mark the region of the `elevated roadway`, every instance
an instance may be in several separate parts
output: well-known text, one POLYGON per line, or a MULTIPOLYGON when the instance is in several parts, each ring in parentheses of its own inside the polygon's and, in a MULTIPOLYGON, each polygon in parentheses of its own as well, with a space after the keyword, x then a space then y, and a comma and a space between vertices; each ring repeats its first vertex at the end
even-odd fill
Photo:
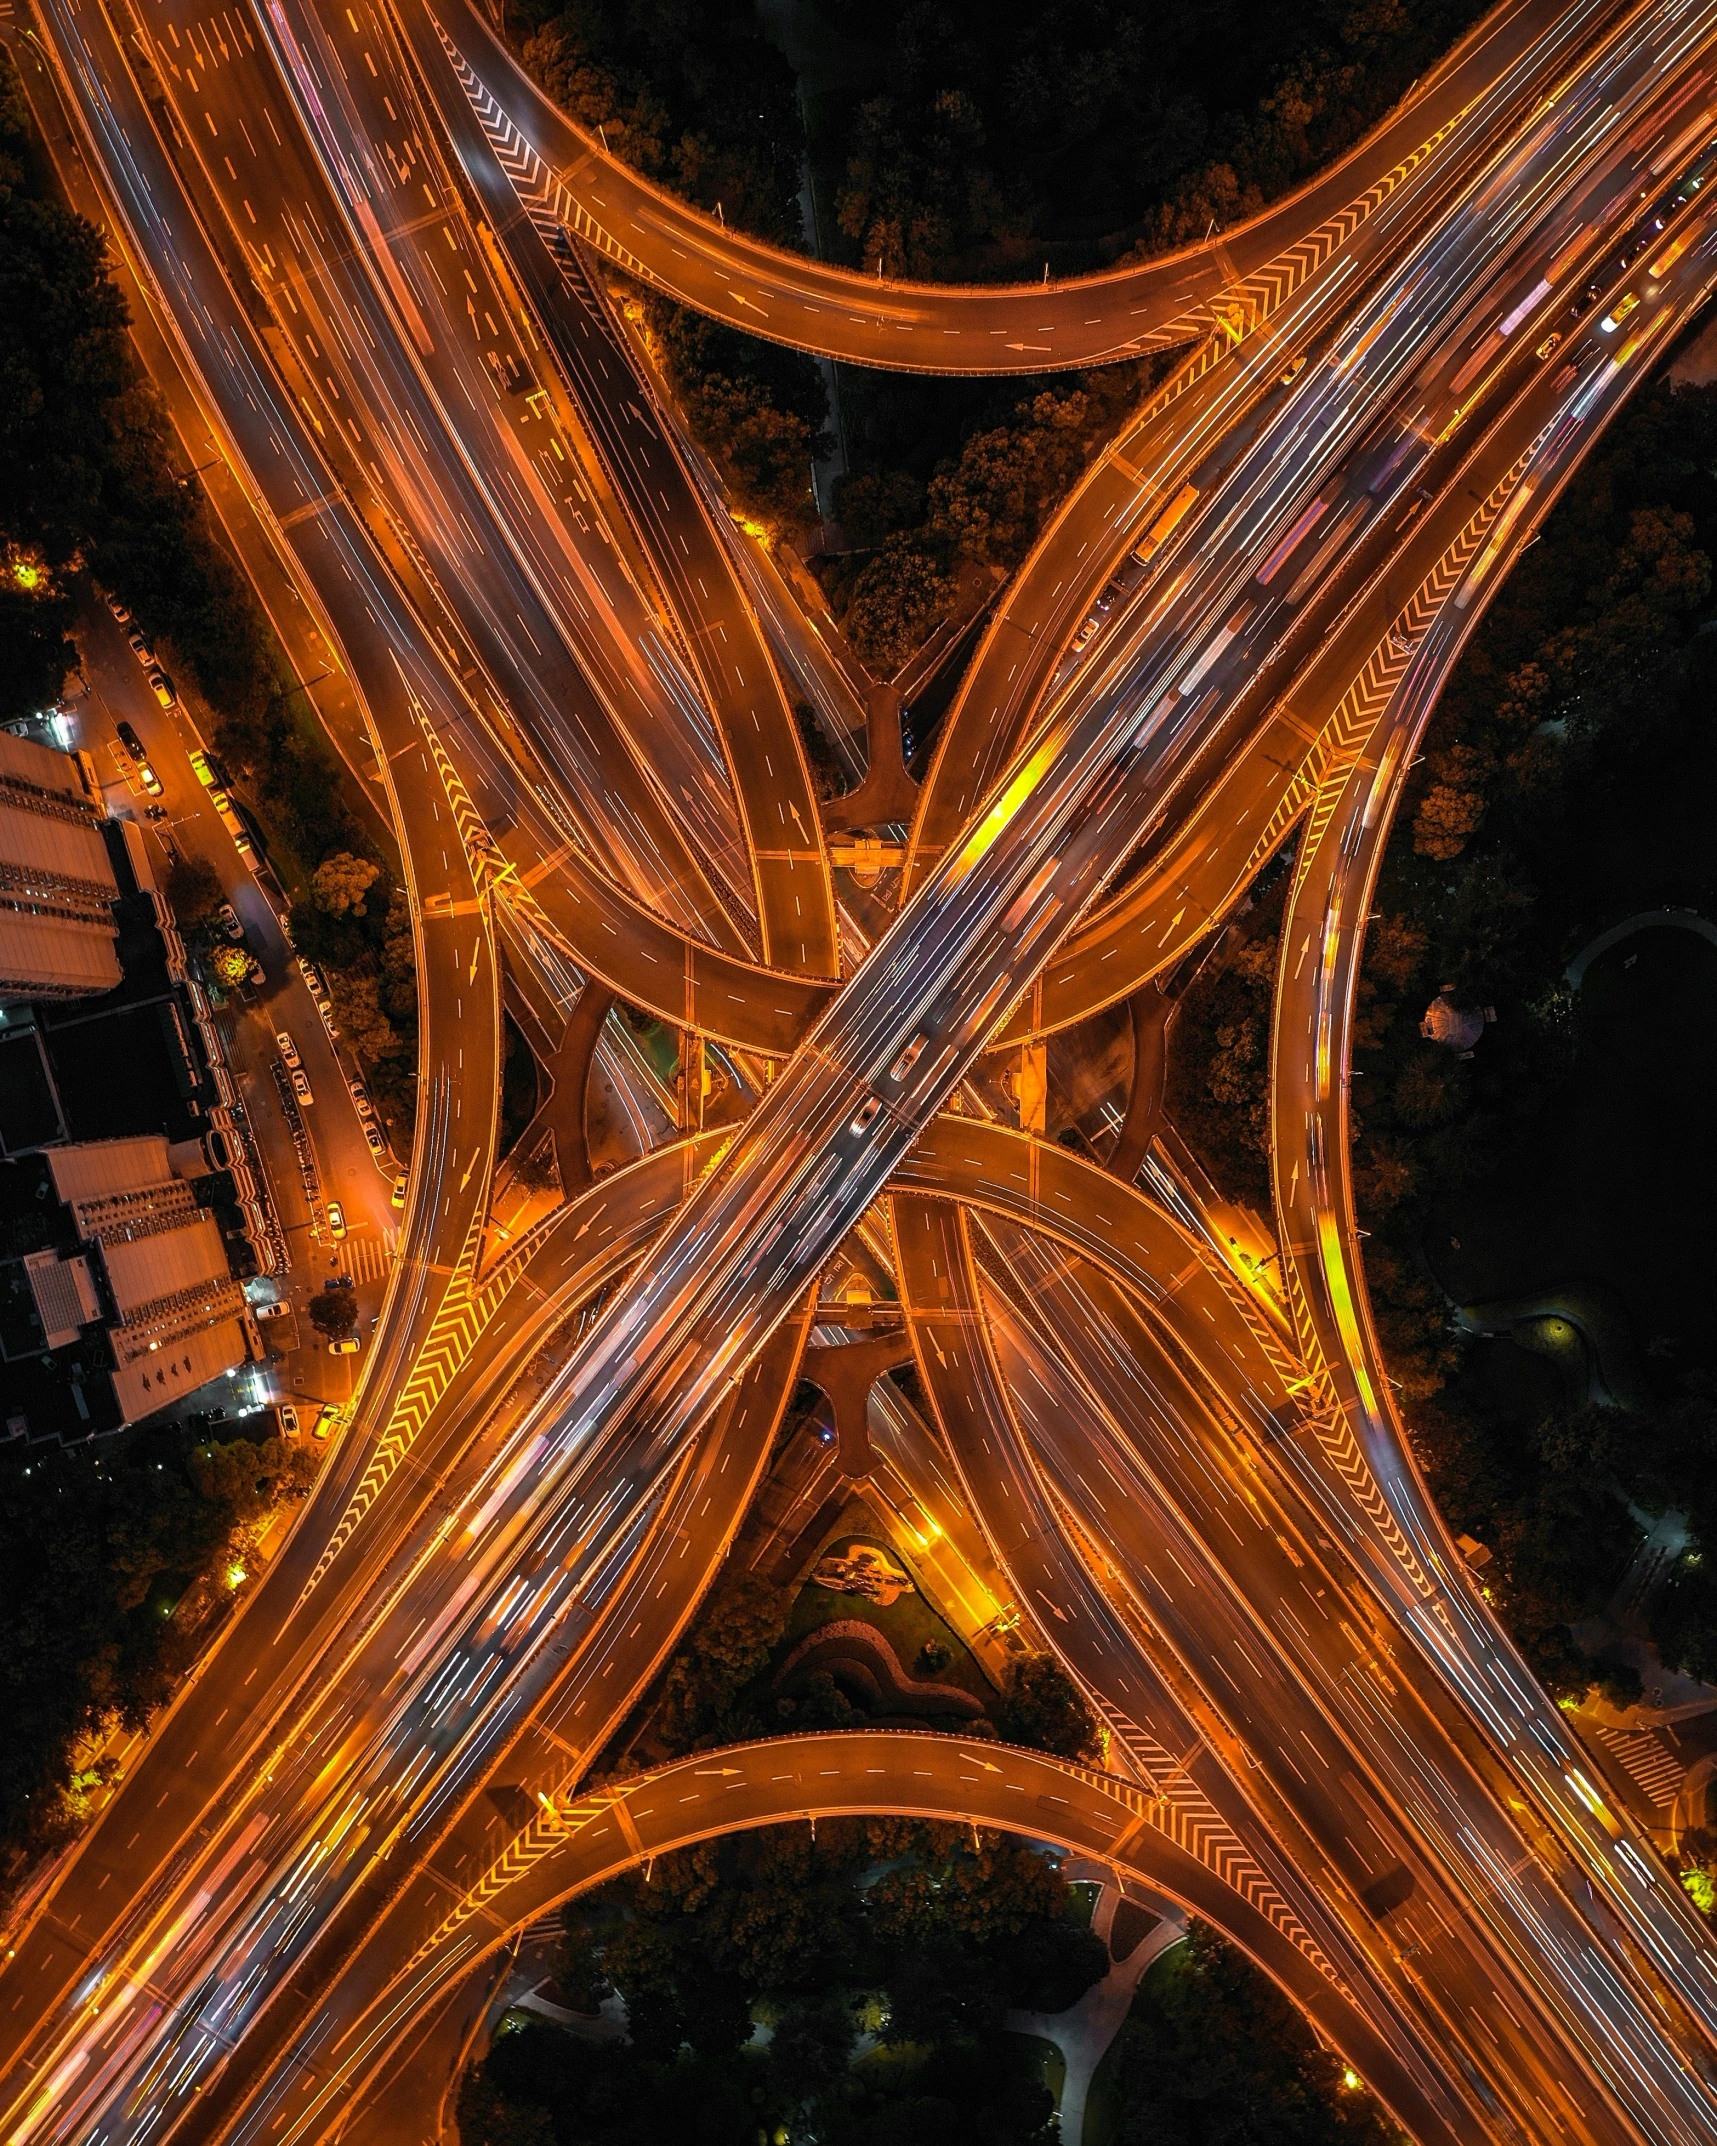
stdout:
POLYGON ((1366 192, 1429 135, 1450 124, 1537 39, 1575 17, 1574 35, 1586 34, 1599 16, 1531 0, 1493 12, 1372 134, 1340 163, 1261 215, 1200 247, 1089 278, 1008 286, 907 285, 784 251, 737 232, 647 181, 587 135, 541 93, 474 9, 396 0, 402 19, 428 22, 504 157, 523 172, 548 213, 574 236, 669 296, 752 334, 835 359, 921 372, 1039 374, 1112 362, 1196 339, 1244 307, 1255 293, 1288 291, 1328 254, 1312 237, 1331 218, 1363 215, 1366 192))

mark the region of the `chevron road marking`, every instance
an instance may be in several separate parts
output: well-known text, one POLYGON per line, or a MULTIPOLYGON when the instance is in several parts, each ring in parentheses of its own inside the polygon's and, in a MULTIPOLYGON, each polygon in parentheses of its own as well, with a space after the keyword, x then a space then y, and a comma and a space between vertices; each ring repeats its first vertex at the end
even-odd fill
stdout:
MULTIPOLYGON (((1454 115, 1366 190, 1285 251, 1243 279, 1232 280, 1233 263, 1219 246, 1216 259, 1232 279, 1216 296, 1135 339, 1130 347, 1143 351, 1171 347, 1207 336, 1212 348, 1200 371, 1250 334, 1332 258, 1353 235, 1447 140, 1466 114, 1454 115)), ((559 252, 570 232, 640 279, 661 286, 649 268, 611 233, 546 163, 436 19, 436 33, 481 128, 530 221, 552 253, 559 252)))

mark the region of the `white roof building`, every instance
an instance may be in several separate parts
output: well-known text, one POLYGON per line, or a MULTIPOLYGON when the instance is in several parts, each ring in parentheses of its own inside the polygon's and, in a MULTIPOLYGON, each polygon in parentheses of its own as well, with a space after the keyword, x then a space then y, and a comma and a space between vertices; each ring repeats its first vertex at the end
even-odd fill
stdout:
POLYGON ((87 790, 77 758, 0 730, 0 1004, 15 1000, 72 998, 109 991, 122 981, 112 906, 119 892, 100 829, 103 813, 87 790))

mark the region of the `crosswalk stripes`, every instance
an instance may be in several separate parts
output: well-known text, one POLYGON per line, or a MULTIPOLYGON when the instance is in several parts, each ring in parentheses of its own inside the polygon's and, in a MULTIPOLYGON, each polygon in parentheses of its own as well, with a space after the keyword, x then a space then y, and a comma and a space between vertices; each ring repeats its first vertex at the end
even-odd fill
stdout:
POLYGON ((1608 1749, 1644 1797, 1657 1808, 1666 1808, 1674 1804, 1688 1769, 1651 1734, 1607 1727, 1582 1725, 1585 1735, 1594 1736, 1608 1749))
POLYGON ((365 1233, 350 1236, 341 1249, 340 1256, 345 1269, 358 1282, 385 1280, 392 1264, 390 1248, 382 1238, 365 1233))
MULTIPOLYGON (((1181 1764, 1143 1729, 1082 1680, 1080 1688, 1149 1786, 1141 1816, 1217 1876, 1278 1930, 1327 1980, 1342 1986, 1330 1961, 1256 1857, 1181 1764)), ((1053 1486, 1046 1486, 1063 1533, 1117 1615, 1127 1620, 1126 1591, 1097 1544, 1053 1486)))

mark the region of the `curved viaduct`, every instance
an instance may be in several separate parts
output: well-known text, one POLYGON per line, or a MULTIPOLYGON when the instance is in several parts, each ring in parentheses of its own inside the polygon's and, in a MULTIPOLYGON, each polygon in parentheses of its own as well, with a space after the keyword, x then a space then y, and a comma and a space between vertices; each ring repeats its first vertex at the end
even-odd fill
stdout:
POLYGON ((1164 1828, 1164 1803, 1114 1775, 1011 1746, 928 1733, 874 1731, 796 1736, 698 1753, 656 1771, 546 1806, 463 1898, 413 1894, 396 1912, 412 1939, 406 1963, 360 2015, 324 2014, 316 2023, 315 2054, 272 2108, 267 2136, 285 2146, 332 2135, 364 2088, 386 2064, 405 2021, 419 2016, 522 1927, 576 1896, 663 1855, 724 1833, 795 1820, 878 1814, 991 1826, 1106 1863, 1224 1928, 1299 2005, 1422 2146, 1485 2138, 1475 2116, 1426 2086, 1393 2045, 1377 2033, 1341 1988, 1164 1828))

